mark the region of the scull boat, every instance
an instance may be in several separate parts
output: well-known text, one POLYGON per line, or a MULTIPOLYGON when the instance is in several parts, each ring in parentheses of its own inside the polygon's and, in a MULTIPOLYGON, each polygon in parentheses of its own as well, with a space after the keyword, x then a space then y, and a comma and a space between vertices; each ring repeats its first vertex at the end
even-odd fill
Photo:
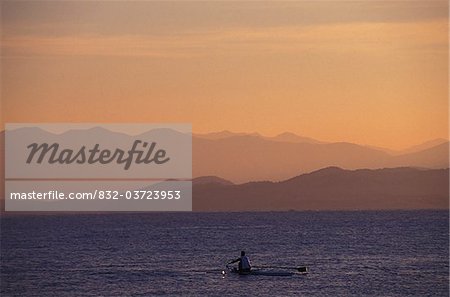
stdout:
POLYGON ((267 267, 255 268, 253 269, 249 272, 241 272, 235 267, 231 267, 233 266, 226 265, 226 270, 223 270, 222 273, 225 277, 226 274, 243 275, 249 275, 272 276, 286 276, 303 275, 308 273, 308 269, 306 266, 300 267, 267 267), (294 269, 297 271, 288 271, 274 270, 274 268, 289 269, 294 269), (266 269, 269 268, 269 270, 266 269))

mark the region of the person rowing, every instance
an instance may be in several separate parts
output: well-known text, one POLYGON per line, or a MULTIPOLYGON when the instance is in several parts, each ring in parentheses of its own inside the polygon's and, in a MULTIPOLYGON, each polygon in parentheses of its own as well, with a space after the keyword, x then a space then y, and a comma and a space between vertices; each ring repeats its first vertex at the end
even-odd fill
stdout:
POLYGON ((230 264, 238 262, 238 272, 241 274, 250 273, 251 271, 251 266, 250 259, 246 256, 245 251, 241 251, 241 256, 238 258, 228 263, 229 264, 230 264))

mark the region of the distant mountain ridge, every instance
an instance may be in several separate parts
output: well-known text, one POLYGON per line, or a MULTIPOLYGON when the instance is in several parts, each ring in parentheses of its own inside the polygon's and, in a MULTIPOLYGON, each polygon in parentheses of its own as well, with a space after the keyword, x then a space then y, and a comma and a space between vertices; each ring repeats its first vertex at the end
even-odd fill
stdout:
POLYGON ((412 146, 404 150, 399 151, 400 154, 405 154, 414 153, 433 148, 438 146, 449 142, 449 140, 441 138, 437 138, 437 139, 430 140, 420 144, 412 146))
POLYGON ((373 169, 389 167, 406 167, 445 168, 449 167, 448 153, 450 145, 448 141, 430 147, 431 143, 424 145, 425 149, 421 151, 414 149, 405 154, 380 148, 374 148, 346 142, 330 143, 309 140, 302 142, 300 138, 287 134, 280 137, 263 137, 257 134, 236 134, 228 132, 221 134, 221 137, 195 136, 193 138, 193 177, 210 175, 219 176, 236 183, 258 180, 283 180, 299 173, 304 173, 331 166, 336 166, 347 169, 369 168, 373 169))
POLYGON ((301 143, 312 143, 316 144, 323 143, 327 142, 320 141, 309 137, 300 136, 294 133, 290 132, 284 132, 279 134, 275 136, 264 136, 256 132, 252 133, 247 133, 241 132, 237 133, 226 130, 221 131, 203 134, 195 134, 192 136, 205 139, 216 140, 221 139, 238 136, 247 136, 256 137, 267 140, 284 142, 301 143))
POLYGON ((193 179, 192 182, 193 186, 198 185, 212 184, 229 185, 233 185, 233 183, 232 182, 221 178, 216 176, 204 176, 202 177, 198 177, 193 179))
MULTIPOLYGON (((288 132, 272 137, 263 136, 257 133, 234 133, 227 130, 215 133, 205 134, 196 134, 192 135, 193 155, 193 177, 208 176, 217 176, 234 183, 240 183, 258 180, 284 180, 300 173, 310 172, 324 167, 335 166, 347 169, 399 167, 449 168, 449 142, 444 139, 433 140, 406 150, 406 154, 345 142, 331 143, 323 142, 307 137, 303 137, 288 132)), ((124 139, 129 136, 122 133, 108 131, 103 129, 100 134, 105 135, 111 139, 124 139)), ((160 131, 145 132, 138 135, 144 139, 150 139, 154 133, 180 133, 175 131, 160 131)), ((16 133, 49 134, 42 129, 26 128, 28 132, 22 129, 16 133)), ((68 135, 75 135, 81 131, 73 130, 64 133, 68 135)), ((93 128, 88 132, 96 136, 99 128, 93 128)), ((4 140, 4 131, 1 131, 2 141, 4 140)), ((54 139, 54 134, 49 136, 49 139, 54 139)), ((0 165, 4 166, 3 160, 0 165)))
MULTIPOLYGON (((327 143, 335 143, 337 142, 322 141, 309 137, 300 136, 294 133, 290 132, 284 132, 279 134, 275 136, 264 136, 256 132, 251 133, 239 132, 232 132, 228 130, 223 130, 223 131, 207 133, 194 133, 193 136, 205 139, 214 139, 214 140, 237 136, 248 136, 259 137, 268 140, 285 142, 302 143, 324 144, 327 143)), ((449 139, 440 138, 436 138, 404 149, 396 150, 388 148, 376 146, 364 145, 360 146, 366 147, 385 152, 395 155, 405 154, 417 152, 431 148, 449 142, 449 139)))
POLYGON ((449 169, 437 169, 427 170, 412 168, 392 168, 373 170, 368 169, 346 170, 336 167, 329 167, 309 173, 300 175, 280 182, 251 182, 238 185, 226 185, 213 183, 196 185, 193 189, 194 203, 193 207, 195 211, 267 211, 276 210, 280 211, 293 210, 368 210, 391 209, 448 209, 449 197, 449 169))
MULTIPOLYGON (((351 210, 445 209, 449 209, 449 169, 423 169, 403 167, 397 168, 345 170, 338 167, 328 167, 313 172, 302 174, 280 182, 263 181, 234 184, 219 177, 210 176, 193 179, 193 211, 260 211, 351 210)), ((0 210, 4 211, 4 199, 0 196, 0 210)))
MULTIPOLYGON (((376 148, 372 148, 350 143, 324 143, 309 139, 302 143, 302 138, 288 132, 274 137, 265 137, 258 134, 234 133, 227 131, 208 137, 193 135, 193 172, 194 210, 203 211, 285 210, 346 209, 381 209, 448 208, 448 192, 449 142, 444 139, 434 140, 412 148, 405 154, 391 154, 376 148), (386 167, 403 167, 390 169, 378 169, 386 167)), ((0 134, 0 168, 5 169, 4 148, 5 134, 3 130, 0 134)), ((2 197, 4 194, 4 169, 0 173, 2 197)), ((43 130, 30 128, 32 133, 50 133, 43 130)), ((129 137, 124 134, 112 132, 114 137, 129 137)), ((150 133, 141 133, 141 137, 153 137, 150 133)))

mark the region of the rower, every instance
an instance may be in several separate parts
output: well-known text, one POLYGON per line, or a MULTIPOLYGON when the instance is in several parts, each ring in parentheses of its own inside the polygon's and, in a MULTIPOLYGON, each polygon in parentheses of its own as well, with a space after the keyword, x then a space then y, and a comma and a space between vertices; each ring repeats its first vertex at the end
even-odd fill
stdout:
POLYGON ((249 273, 251 270, 251 266, 249 258, 245 255, 245 251, 241 251, 241 256, 238 258, 228 263, 229 264, 239 262, 238 265, 238 272, 241 273, 249 273))

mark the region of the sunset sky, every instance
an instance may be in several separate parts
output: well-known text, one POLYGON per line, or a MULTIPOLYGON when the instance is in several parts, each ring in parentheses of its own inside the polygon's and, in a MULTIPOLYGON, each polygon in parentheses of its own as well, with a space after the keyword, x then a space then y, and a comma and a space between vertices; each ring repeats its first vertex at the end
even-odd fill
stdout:
POLYGON ((345 141, 398 149, 440 137, 448 139, 448 1, 319 1, 273 2, 18 2, 1 1, 2 36, 2 123, 7 122, 189 122, 196 133, 230 130, 237 132, 257 132, 269 136, 288 131, 326 141, 345 141))

